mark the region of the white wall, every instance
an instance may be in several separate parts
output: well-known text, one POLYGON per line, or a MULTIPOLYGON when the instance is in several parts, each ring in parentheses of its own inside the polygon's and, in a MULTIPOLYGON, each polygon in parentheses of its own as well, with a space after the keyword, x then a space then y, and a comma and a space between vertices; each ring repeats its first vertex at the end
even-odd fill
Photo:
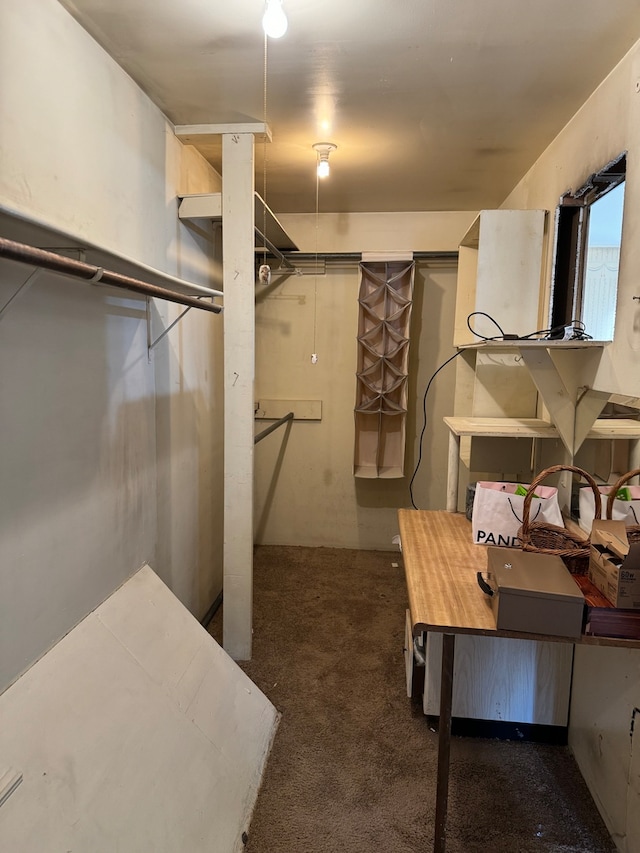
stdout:
MULTIPOLYGON (((637 43, 576 114, 501 205, 506 208, 546 208, 554 213, 561 195, 568 190, 580 187, 591 173, 599 169, 623 151, 628 150, 622 243, 614 342, 605 351, 594 384, 594 389, 640 397, 640 303, 632 298, 638 295, 637 270, 640 263, 640 241, 637 236, 640 225, 640 94, 635 87, 640 75, 640 43, 637 43)), ((552 262, 553 240, 549 240, 547 260, 547 289, 543 295, 544 308, 548 306, 552 262)))
MULTIPOLYGON (((17 676, 144 563, 148 562, 198 617, 204 613, 221 587, 221 504, 220 415, 221 319, 192 310, 147 359, 145 301, 117 291, 43 274, 1 319, 0 349, 0 689, 17 676)), ((219 179, 196 153, 177 142, 165 117, 55 0, 5 0, 0 7, 0 206, 70 234, 102 246, 199 283, 210 283, 212 250, 209 239, 189 231, 177 221, 178 193, 219 190, 219 179)), ((4 304, 30 272, 28 267, 5 261, 0 263, 0 304, 4 304)), ((177 307, 158 302, 154 307, 154 329, 159 333, 163 320, 177 315, 177 307)))
POLYGON ((635 853, 640 847, 640 836, 637 818, 640 781, 638 770, 639 745, 636 714, 639 706, 640 664, 640 653, 636 650, 589 647, 577 647, 575 656, 570 725, 570 745, 601 814, 619 849, 625 853, 635 853))
MULTIPOLYGON (((415 278, 409 366, 409 404, 405 477, 397 480, 362 480, 353 477, 353 467, 359 272, 357 264, 338 267, 328 264, 326 274, 293 276, 256 293, 256 399, 322 400, 322 421, 295 421, 264 439, 256 448, 256 541, 265 543, 318 545, 372 549, 393 549, 392 538, 397 532, 397 507, 410 506, 408 484, 418 457, 418 439, 422 424, 422 398, 429 376, 453 352, 452 335, 456 280, 455 264, 431 266, 420 261, 415 278), (311 365, 315 328, 318 363, 311 365)), ((456 251, 459 240, 474 217, 473 213, 322 214, 319 221, 318 252, 346 252, 374 250, 456 251)), ((441 417, 452 412, 455 369, 453 364, 439 375, 429 394, 428 409, 429 421, 424 444, 423 463, 415 482, 414 496, 420 509, 445 508, 446 495, 447 432, 441 417)), ((303 251, 316 252, 315 216, 280 216, 284 226, 303 251)))
MULTIPOLYGON (((599 169, 623 150, 628 150, 624 216, 614 342, 605 350, 594 384, 595 389, 640 397, 640 303, 632 299, 639 294, 637 276, 640 259, 640 98, 636 85, 640 77, 640 41, 612 72, 547 149, 502 205, 508 208, 545 208, 554 211, 562 192, 580 187, 590 173, 599 169)), ((609 829, 621 851, 632 853, 640 849, 640 827, 636 816, 639 791, 637 731, 631 738, 631 725, 635 708, 640 707, 639 652, 579 647, 576 652, 569 739, 577 760, 609 829)), ((547 260, 547 289, 543 297, 544 306, 548 304, 552 245, 547 260)))

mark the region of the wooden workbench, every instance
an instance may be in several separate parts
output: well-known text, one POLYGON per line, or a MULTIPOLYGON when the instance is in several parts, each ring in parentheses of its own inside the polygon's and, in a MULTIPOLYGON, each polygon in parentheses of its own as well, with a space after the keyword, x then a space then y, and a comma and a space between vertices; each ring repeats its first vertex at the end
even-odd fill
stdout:
POLYGON ((605 637, 583 636, 579 639, 497 630, 490 603, 477 584, 477 572, 486 570, 486 548, 472 543, 470 522, 461 514, 444 511, 426 511, 402 509, 398 513, 401 543, 409 600, 413 637, 419 636, 426 632, 438 632, 443 634, 442 672, 441 685, 434 853, 445 853, 454 659, 456 634, 469 634, 546 641, 640 648, 640 641, 605 637))
MULTIPOLYGON (((487 559, 485 546, 473 544, 470 523, 463 514, 444 511, 426 511, 401 509, 398 513, 404 565, 408 593, 413 635, 418 636, 427 631, 447 632, 567 643, 569 638, 501 630, 497 631, 490 600, 480 589, 477 582, 477 571, 486 571, 487 559)), ((577 642, 583 644, 640 648, 640 641, 609 637, 583 635, 577 642)))

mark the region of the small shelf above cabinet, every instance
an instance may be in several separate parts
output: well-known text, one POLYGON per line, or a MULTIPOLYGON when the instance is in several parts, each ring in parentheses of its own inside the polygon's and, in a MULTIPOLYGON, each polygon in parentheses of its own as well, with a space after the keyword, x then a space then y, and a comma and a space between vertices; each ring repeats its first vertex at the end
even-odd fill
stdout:
MULTIPOLYGON (((463 436, 517 438, 533 438, 556 439, 560 437, 557 429, 549 422, 535 418, 517 418, 445 417, 444 421, 452 433, 458 437, 463 436)), ((640 421, 631 419, 604 418, 596 420, 586 436, 587 439, 611 439, 615 438, 640 439, 640 421)))
MULTIPOLYGON (((450 431, 447 491, 447 509, 458 509, 458 492, 472 473, 503 472, 503 477, 524 475, 538 467, 539 457, 561 457, 555 460, 570 465, 587 439, 627 439, 629 462, 640 462, 640 422, 631 418, 609 419, 601 417, 611 395, 603 389, 603 353, 609 342, 539 339, 535 330, 547 327, 544 272, 545 244, 548 238, 547 213, 543 210, 499 210, 481 212, 460 243, 453 343, 461 355, 456 364, 456 387, 453 417, 443 419, 450 431), (487 442, 473 439, 527 438, 529 442, 487 442), (537 439, 556 439, 562 446, 535 444, 537 439), (501 340, 492 340, 499 332, 501 340)), ((560 475, 558 485, 565 507, 570 504, 571 476, 560 475)))
POLYGON ((537 390, 540 401, 548 411, 550 421, 571 456, 575 455, 609 399, 610 394, 593 391, 593 383, 604 347, 608 345, 604 342, 572 340, 560 341, 519 339, 515 340, 485 342, 461 348, 472 351, 483 351, 517 350, 537 390))
POLYGON ((485 417, 474 415, 448 417, 443 420, 450 431, 447 488, 447 509, 454 511, 458 508, 459 475, 462 452, 461 437, 469 437, 548 439, 560 439, 564 445, 566 456, 564 461, 571 462, 586 439, 625 439, 630 441, 629 454, 631 468, 640 464, 640 421, 629 418, 599 418, 610 397, 608 393, 593 391, 593 381, 606 343, 590 341, 509 340, 485 342, 460 348, 473 352, 515 350, 521 358, 538 392, 539 408, 544 417, 485 417))
POLYGON ((471 328, 483 335, 493 337, 501 327, 505 333, 525 335, 538 329, 539 306, 545 233, 546 210, 513 210, 482 210, 459 244, 458 275, 454 328, 454 345, 458 346, 473 343, 476 339, 467 324, 467 318, 475 311, 484 316, 474 316, 471 328))
MULTIPOLYGON (((458 505, 458 487, 460 456, 460 439, 465 436, 470 437, 556 439, 560 438, 558 430, 552 423, 536 418, 445 417, 444 421, 450 431, 447 482, 447 510, 456 512, 458 505)), ((633 442, 631 454, 631 467, 637 467, 640 459, 640 421, 622 418, 604 418, 595 420, 585 439, 598 439, 602 440, 625 439, 633 442)))

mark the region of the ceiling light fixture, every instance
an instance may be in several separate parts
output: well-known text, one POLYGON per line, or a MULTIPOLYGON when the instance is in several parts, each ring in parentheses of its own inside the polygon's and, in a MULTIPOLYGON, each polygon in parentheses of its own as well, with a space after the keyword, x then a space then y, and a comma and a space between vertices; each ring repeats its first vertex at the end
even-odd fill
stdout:
POLYGON ((317 154, 317 176, 320 178, 324 178, 328 176, 330 172, 329 160, 329 156, 332 151, 336 150, 337 145, 330 143, 316 143, 312 146, 317 154))
POLYGON ((266 0, 266 7, 262 22, 264 31, 267 36, 273 38, 279 38, 285 34, 288 26, 288 21, 282 6, 282 0, 266 0))

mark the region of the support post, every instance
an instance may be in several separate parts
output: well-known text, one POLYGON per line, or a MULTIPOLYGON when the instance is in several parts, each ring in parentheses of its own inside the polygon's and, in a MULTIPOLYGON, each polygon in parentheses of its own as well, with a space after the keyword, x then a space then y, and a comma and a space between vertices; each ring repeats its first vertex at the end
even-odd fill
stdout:
POLYGON ((223 170, 222 204, 223 214, 223 278, 225 301, 224 323, 225 433, 224 460, 224 600, 223 647, 234 660, 250 660, 252 650, 253 522, 254 388, 255 340, 254 203, 254 134, 247 132, 230 132, 222 134, 223 170))
POLYGON ((451 430, 449 434, 448 453, 447 488, 446 509, 450 512, 457 512, 458 506, 459 463, 460 455, 460 437, 451 430))
MULTIPOLYGON (((629 470, 633 470, 640 467, 640 440, 636 439, 631 439, 629 442, 629 470)), ((631 484, 636 484, 639 478, 635 477, 628 482, 631 484)))
POLYGON ((444 634, 443 635, 440 712, 439 722, 437 780, 435 827, 433 853, 445 853, 446 843, 450 750, 451 735, 453 680, 455 644, 455 634, 444 634))

